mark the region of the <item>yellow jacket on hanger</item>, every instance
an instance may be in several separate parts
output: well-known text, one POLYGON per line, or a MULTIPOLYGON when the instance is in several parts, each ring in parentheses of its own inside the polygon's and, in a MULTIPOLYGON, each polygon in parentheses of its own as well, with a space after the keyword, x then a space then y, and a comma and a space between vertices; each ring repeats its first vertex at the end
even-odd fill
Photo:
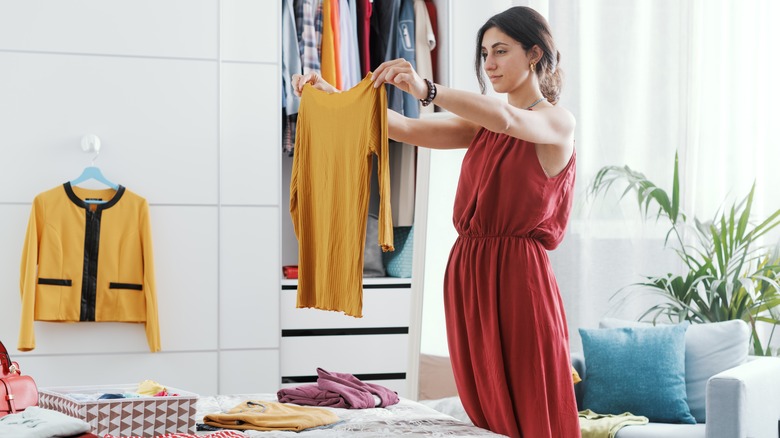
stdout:
POLYGON ((151 351, 160 351, 160 339, 148 204, 145 199, 121 186, 116 190, 111 189, 95 190, 72 186, 69 182, 36 196, 33 202, 22 257, 20 286, 22 303, 21 322, 18 350, 27 351, 35 348, 33 321, 71 322, 86 321, 103 321, 145 323, 147 341, 151 351), (85 201, 95 200, 102 203, 90 203, 85 201))

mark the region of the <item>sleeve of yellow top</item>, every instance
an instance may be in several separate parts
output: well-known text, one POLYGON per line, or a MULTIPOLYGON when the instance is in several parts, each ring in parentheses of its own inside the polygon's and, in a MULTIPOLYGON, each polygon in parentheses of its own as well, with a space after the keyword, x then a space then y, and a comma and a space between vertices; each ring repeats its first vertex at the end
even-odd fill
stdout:
POLYGON ((146 320, 145 327, 148 344, 151 352, 156 352, 161 350, 161 346, 158 316, 158 308, 155 277, 152 237, 149 213, 148 209, 148 205, 145 201, 140 212, 141 230, 141 235, 143 251, 144 285, 143 289, 145 294, 146 310, 146 320))
POLYGON ((379 189, 380 194, 379 219, 378 223, 379 229, 378 242, 384 252, 394 251, 392 213, 391 204, 389 160, 389 154, 387 114, 387 100, 385 87, 383 86, 376 89, 379 94, 379 103, 376 107, 380 128, 380 132, 377 139, 378 143, 376 146, 379 189))
POLYGON ((21 351, 29 351, 35 349, 34 321, 39 241, 39 226, 44 224, 43 216, 45 212, 40 198, 35 197, 30 215, 22 254, 20 276, 20 290, 22 303, 19 339, 17 348, 21 351))
MULTIPOLYGON (((290 200, 289 209, 294 230, 296 237, 299 237, 299 227, 298 194, 298 183, 299 173, 298 169, 299 161, 299 153, 294 153, 291 174, 290 189, 290 200)), ((297 134, 296 137, 294 151, 299 151, 298 147, 300 134, 297 134)), ((302 116, 299 112, 299 123, 302 116)))

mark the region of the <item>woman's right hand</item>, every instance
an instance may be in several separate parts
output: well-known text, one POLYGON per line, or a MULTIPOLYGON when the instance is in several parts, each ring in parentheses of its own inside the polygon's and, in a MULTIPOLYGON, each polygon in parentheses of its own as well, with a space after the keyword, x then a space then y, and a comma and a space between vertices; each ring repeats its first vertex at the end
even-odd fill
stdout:
POLYGON ((304 85, 308 83, 312 85, 315 88, 329 93, 338 92, 340 91, 327 82, 316 72, 311 72, 302 75, 300 74, 293 74, 291 78, 291 84, 295 95, 300 97, 303 90, 304 85))

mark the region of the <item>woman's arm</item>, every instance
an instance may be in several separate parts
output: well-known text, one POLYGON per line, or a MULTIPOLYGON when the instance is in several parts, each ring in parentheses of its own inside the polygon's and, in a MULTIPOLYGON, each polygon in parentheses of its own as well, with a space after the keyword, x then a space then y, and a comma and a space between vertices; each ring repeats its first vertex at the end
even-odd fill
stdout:
MULTIPOLYGON (((437 84, 437 94, 434 100, 435 104, 475 124, 494 132, 503 133, 538 144, 550 144, 570 148, 572 144, 575 121, 571 113, 561 107, 551 107, 531 111, 515 107, 501 100, 475 93, 453 89, 437 84)), ((374 72, 373 78, 376 88, 387 82, 420 99, 427 97, 428 89, 426 82, 416 73, 409 62, 403 59, 398 59, 381 64, 374 72)))
POLYGON ((515 107, 504 101, 492 97, 470 92, 453 89, 440 85, 436 85, 438 93, 433 103, 457 115, 473 122, 491 131, 508 135, 538 144, 549 144, 570 147, 573 140, 572 135, 574 131, 575 123, 574 117, 569 111, 557 106, 536 109, 532 111, 515 107))
POLYGON ((448 149, 467 148, 478 131, 480 126, 457 116, 453 116, 445 118, 432 118, 414 119, 403 116, 392 110, 388 109, 388 136, 393 140, 413 145, 435 149, 448 149))
MULTIPOLYGON (((480 127, 473 123, 459 117, 453 117, 445 119, 413 119, 405 117, 392 110, 388 109, 388 135, 391 139, 413 145, 437 149, 444 149, 467 148, 480 127)), ((330 93, 339 92, 339 90, 324 80, 316 73, 308 73, 304 75, 296 74, 292 75, 291 82, 295 94, 300 96, 304 85, 308 83, 320 90, 330 93)))

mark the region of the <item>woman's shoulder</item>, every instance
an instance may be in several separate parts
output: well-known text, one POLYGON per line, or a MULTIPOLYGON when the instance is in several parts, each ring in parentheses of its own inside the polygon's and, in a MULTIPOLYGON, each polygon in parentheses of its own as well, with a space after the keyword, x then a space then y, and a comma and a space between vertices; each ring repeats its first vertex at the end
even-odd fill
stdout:
POLYGON ((538 112, 545 114, 549 119, 551 128, 555 130, 558 135, 564 138, 573 137, 573 134, 576 127, 576 119, 571 111, 559 104, 550 104, 539 109, 538 112))

